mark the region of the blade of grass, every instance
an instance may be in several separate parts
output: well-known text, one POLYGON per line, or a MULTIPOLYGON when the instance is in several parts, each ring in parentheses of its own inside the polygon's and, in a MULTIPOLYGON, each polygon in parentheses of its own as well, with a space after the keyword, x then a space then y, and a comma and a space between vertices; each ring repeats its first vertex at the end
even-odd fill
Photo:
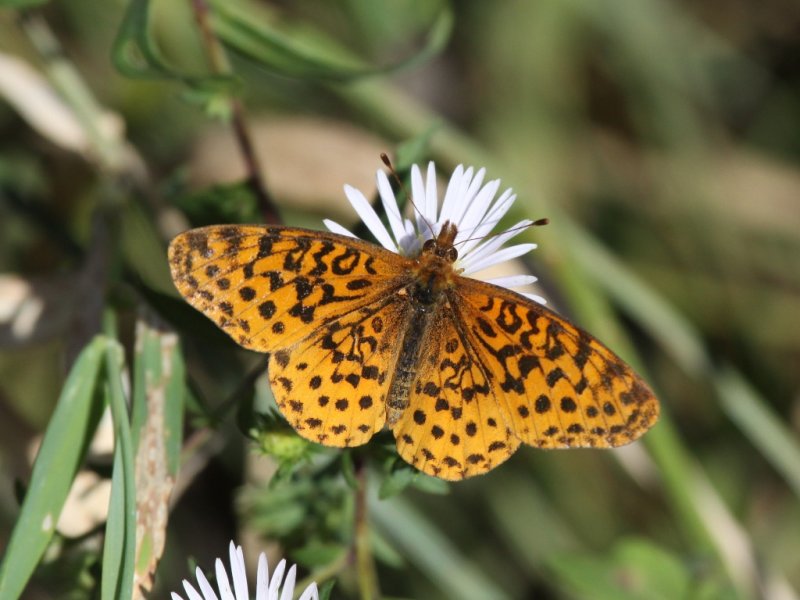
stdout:
POLYGON ((433 581, 442 592, 442 597, 464 600, 491 598, 497 600, 509 598, 508 594, 494 582, 484 576, 478 567, 463 556, 460 552, 434 525, 429 522, 408 503, 401 498, 395 496, 392 500, 372 503, 370 509, 374 520, 389 539, 403 551, 404 555, 433 581))
POLYGON ((108 340, 104 353, 109 402, 111 409, 115 433, 115 446, 114 467, 108 521, 106 527, 106 541, 103 554, 103 567, 101 585, 101 599, 108 600, 132 597, 136 544, 136 511, 133 454, 133 445, 126 402, 122 384, 122 368, 124 357, 121 346, 115 341, 108 340))
POLYGON ((183 361, 176 334, 157 323, 153 317, 137 321, 137 337, 135 349, 132 420, 132 433, 136 450, 135 465, 136 505, 136 549, 135 586, 137 590, 151 591, 154 573, 165 547, 170 498, 175 484, 179 461, 182 427, 183 396, 185 388, 183 361))
POLYGON ((645 285, 619 263, 602 245, 571 221, 564 217, 562 225, 565 242, 576 262, 585 267, 584 272, 603 292, 635 319, 665 350, 688 373, 698 376, 710 369, 710 362, 700 341, 700 337, 690 323, 660 296, 645 285))
POLYGON ((175 477, 179 466, 183 421, 183 403, 185 388, 185 364, 176 334, 170 330, 165 330, 164 326, 147 321, 139 320, 137 335, 139 342, 136 349, 136 361, 134 371, 134 383, 132 421, 135 445, 138 449, 140 432, 147 418, 146 394, 160 383, 163 387, 165 398, 163 410, 166 459, 170 474, 175 477))
POLYGON ((769 407, 767 403, 738 372, 731 368, 722 368, 712 382, 717 390, 723 410, 751 442, 782 476, 800 499, 800 441, 793 435, 780 418, 769 407))
POLYGON ((0 598, 16 598, 20 596, 52 537, 64 502, 93 435, 102 412, 103 396, 97 392, 97 382, 106 341, 104 337, 98 336, 80 353, 67 379, 45 434, 33 468, 31 479, 20 514, 12 533, 0 570, 0 598))
POLYGON ((424 62, 439 53, 449 41, 453 26, 453 12, 448 3, 444 3, 426 34, 423 47, 411 56, 387 66, 371 66, 333 39, 326 36, 319 30, 312 30, 307 26, 289 29, 284 26, 279 29, 265 8, 245 4, 238 6, 229 1, 222 2, 216 0, 211 3, 213 7, 213 26, 220 38, 232 49, 270 70, 286 76, 319 80, 348 80, 405 69, 424 62))
POLYGON ((487 497, 498 531, 517 553, 519 561, 533 572, 542 569, 544 559, 551 553, 584 550, 583 545, 561 514, 541 492, 534 481, 508 477, 501 480, 488 491, 487 497), (526 515, 526 519, 520 519, 518 515, 526 515))

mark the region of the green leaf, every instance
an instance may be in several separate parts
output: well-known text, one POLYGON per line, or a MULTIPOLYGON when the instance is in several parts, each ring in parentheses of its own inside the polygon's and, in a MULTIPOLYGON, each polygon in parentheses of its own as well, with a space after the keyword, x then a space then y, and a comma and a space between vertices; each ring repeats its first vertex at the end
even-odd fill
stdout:
POLYGON ((162 239, 156 229, 154 219, 144 208, 140 203, 130 202, 121 210, 122 222, 119 241, 126 264, 142 281, 146 286, 155 291, 168 294, 174 294, 174 287, 172 283, 162 239))
POLYGON ((98 376, 107 340, 99 335, 81 352, 69 374, 45 434, 33 468, 31 479, 20 515, 13 529, 0 570, 0 598, 15 598, 19 597, 53 535, 64 502, 93 435, 102 411, 103 402, 102 394, 96 393, 98 376))
POLYGON ((166 462, 170 476, 176 477, 180 458, 183 422, 183 411, 185 388, 185 366, 177 335, 162 323, 157 322, 152 319, 140 319, 137 323, 137 343, 135 352, 132 411, 131 426, 135 448, 138 449, 143 430, 147 425, 155 408, 161 408, 163 447, 166 453, 166 462), (151 401, 155 396, 156 402, 151 401))
POLYGON ((304 566, 311 568, 324 566, 332 563, 346 551, 341 544, 321 543, 317 541, 312 541, 304 546, 293 551, 291 555, 294 560, 304 566))
POLYGON ((647 540, 641 539, 627 539, 618 543, 611 553, 588 554, 584 553, 554 553, 545 557, 545 563, 571 595, 589 600, 670 600, 676 598, 719 598, 730 597, 712 580, 699 580, 686 564, 673 554, 647 540), (714 596, 708 596, 712 589, 714 596))
POLYGON ((446 495, 450 493, 450 483, 444 480, 433 477, 421 472, 418 472, 412 482, 413 487, 421 491, 432 494, 441 495, 446 495))
POLYGON ((136 497, 134 463, 134 452, 126 401, 122 384, 123 350, 117 342, 108 340, 105 349, 105 373, 107 378, 108 396, 114 425, 115 443, 114 466, 108 520, 106 526, 106 542, 104 546, 101 596, 103 600, 132 597, 136 556, 136 497))
POLYGON ((428 127, 418 135, 401 143, 397 148, 394 167, 399 172, 404 172, 409 170, 413 164, 418 164, 425 160, 430 154, 430 142, 432 137, 441 126, 439 123, 434 123, 428 127))
POLYGON ((336 582, 333 578, 322 585, 319 589, 319 600, 330 600, 331 594, 336 582))
POLYGON ((180 81, 198 90, 205 90, 213 96, 213 92, 234 92, 240 87, 240 82, 235 77, 211 74, 197 75, 182 73, 167 63, 150 35, 149 18, 150 0, 131 0, 116 37, 112 50, 112 60, 117 69, 126 76, 138 78, 160 78, 180 81))
POLYGON ((416 472, 414 468, 399 460, 394 462, 394 467, 390 473, 382 479, 378 492, 378 496, 381 501, 397 495, 407 488, 415 478, 416 472))
POLYGON ((262 220, 258 206, 258 202, 248 182, 242 181, 235 183, 218 185, 175 198, 172 202, 187 215, 195 227, 220 223, 256 223, 262 220))
POLYGON ((344 81, 408 68, 421 63, 440 52, 449 40, 453 25, 453 14, 449 4, 444 3, 426 35, 423 48, 416 54, 386 66, 372 66, 343 48, 339 43, 308 27, 291 27, 285 23, 279 23, 261 7, 257 14, 252 6, 237 5, 229 0, 213 0, 213 27, 219 36, 230 48, 275 73, 296 78, 321 79, 344 81))
POLYGON ((137 321, 134 372, 132 414, 132 434, 135 451, 136 520, 137 524, 135 586, 145 590, 152 590, 153 576, 165 546, 170 497, 176 480, 181 449, 185 370, 177 335, 151 316, 137 321))
POLYGON ((25 8, 29 8, 39 6, 46 4, 50 0, 0 0, 0 8, 14 8, 18 9, 25 8))
POLYGON ((402 554, 399 553, 386 539, 380 532, 373 528, 370 531, 369 543, 371 551, 376 560, 395 569, 400 569, 405 568, 407 562, 402 554))
POLYGON ((356 490, 359 486, 358 478, 356 474, 356 471, 351 450, 346 450, 341 453, 341 472, 346 482, 351 489, 356 490))

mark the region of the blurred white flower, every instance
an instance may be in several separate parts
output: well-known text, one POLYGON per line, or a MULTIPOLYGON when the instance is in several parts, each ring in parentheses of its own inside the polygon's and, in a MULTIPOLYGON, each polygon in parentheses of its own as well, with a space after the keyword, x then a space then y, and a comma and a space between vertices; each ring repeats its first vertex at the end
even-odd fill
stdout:
MULTIPOLYGON (((503 244, 535 222, 526 219, 497 234, 489 234, 517 199, 510 187, 495 199, 501 180, 492 180, 483 185, 486 169, 465 168, 460 164, 451 175, 440 209, 437 191, 435 163, 429 162, 425 182, 419 168, 416 164, 411 169, 412 196, 416 208, 414 220, 402 217, 395 195, 384 170, 377 170, 377 184, 379 193, 389 224, 386 228, 362 192, 348 185, 344 189, 347 198, 366 226, 382 246, 404 256, 413 257, 419 254, 425 241, 436 237, 447 222, 456 226, 458 233, 454 242, 458 252, 458 258, 453 266, 461 275, 470 276, 489 267, 520 256, 536 248, 536 243, 519 244, 502 248, 503 244)), ((509 288, 520 287, 538 281, 532 274, 488 279, 488 283, 509 288)), ((332 232, 352 237, 357 236, 336 222, 326 219, 324 224, 332 232)), ((546 303, 545 299, 535 294, 522 294, 540 303, 546 303)))
MULTIPOLYGON (((196 570, 197 587, 201 588, 199 593, 186 579, 182 581, 187 600, 250 600, 246 573, 241 546, 235 546, 232 541, 229 548, 230 566, 230 574, 233 581, 233 589, 222 560, 218 558, 215 562, 215 570, 218 592, 217 594, 199 567, 196 570)), ((296 565, 292 565, 283 581, 286 564, 286 560, 281 560, 270 577, 266 557, 263 551, 259 557, 257 572, 256 591, 255 600, 293 600, 296 575, 296 565)), ((303 592, 299 600, 320 600, 316 583, 311 583, 303 592)), ((185 600, 179 594, 172 592, 172 600, 185 600)))

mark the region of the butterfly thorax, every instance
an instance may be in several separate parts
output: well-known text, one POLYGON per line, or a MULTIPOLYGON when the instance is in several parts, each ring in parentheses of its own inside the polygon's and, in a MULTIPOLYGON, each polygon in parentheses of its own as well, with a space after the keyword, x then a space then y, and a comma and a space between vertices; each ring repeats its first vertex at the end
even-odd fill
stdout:
POLYGON ((434 327, 442 304, 447 302, 447 290, 455 287, 457 274, 452 265, 457 258, 457 252, 453 244, 457 231, 456 227, 448 222, 437 237, 426 241, 420 254, 411 268, 411 284, 404 292, 409 302, 410 314, 407 320, 408 326, 403 333, 402 346, 387 401, 387 423, 391 426, 397 422, 408 405, 412 385, 415 379, 420 358, 430 338, 431 327, 434 327))

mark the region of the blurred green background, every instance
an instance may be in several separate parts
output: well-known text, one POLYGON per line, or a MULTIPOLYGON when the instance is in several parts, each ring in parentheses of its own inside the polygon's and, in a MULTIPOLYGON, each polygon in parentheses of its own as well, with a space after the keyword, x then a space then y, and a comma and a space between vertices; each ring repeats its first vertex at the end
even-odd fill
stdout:
MULTIPOLYGON (((380 589, 386 598, 799 598, 800 591, 800 5, 793 1, 550 0, 446 3, 403 0, 211 2, 210 31, 223 45, 204 40, 190 0, 148 3, 19 0, 0 4, 0 549, 4 548, 19 513, 20 484, 29 480, 32 456, 77 354, 113 313, 119 339, 131 356, 135 324, 145 313, 180 335, 189 381, 182 461, 154 597, 163 597, 190 573, 190 559, 207 568, 236 538, 253 561, 259 547, 301 563, 319 581, 337 578, 332 598, 365 597, 347 557, 352 539, 353 493, 341 475, 302 467, 279 486, 266 487, 275 460, 254 452, 246 436, 253 419, 240 409, 269 396, 253 372, 264 359, 240 349, 180 302, 170 282, 164 251, 171 236, 191 225, 261 219, 231 122, 239 114, 250 132, 265 184, 285 223, 318 228, 326 216, 349 226, 355 220, 341 190, 346 182, 372 194, 381 151, 421 161, 435 160, 441 175, 460 163, 484 166, 520 196, 509 219, 549 217, 551 224, 521 236, 540 245, 526 262, 552 306, 586 328, 636 366, 659 394, 665 416, 642 441, 618 451, 543 452, 524 447, 507 463, 485 476, 446 487, 422 481, 384 501, 374 491, 387 479, 383 441, 355 459, 372 461, 369 524, 380 589)), ((31 597, 85 597, 98 579, 105 495, 96 507, 79 501, 68 518, 83 525, 61 530, 26 592, 31 597)), ((109 443, 88 459, 94 489, 109 480, 109 443)), ((331 451, 316 460, 347 468, 348 460, 331 451)))

